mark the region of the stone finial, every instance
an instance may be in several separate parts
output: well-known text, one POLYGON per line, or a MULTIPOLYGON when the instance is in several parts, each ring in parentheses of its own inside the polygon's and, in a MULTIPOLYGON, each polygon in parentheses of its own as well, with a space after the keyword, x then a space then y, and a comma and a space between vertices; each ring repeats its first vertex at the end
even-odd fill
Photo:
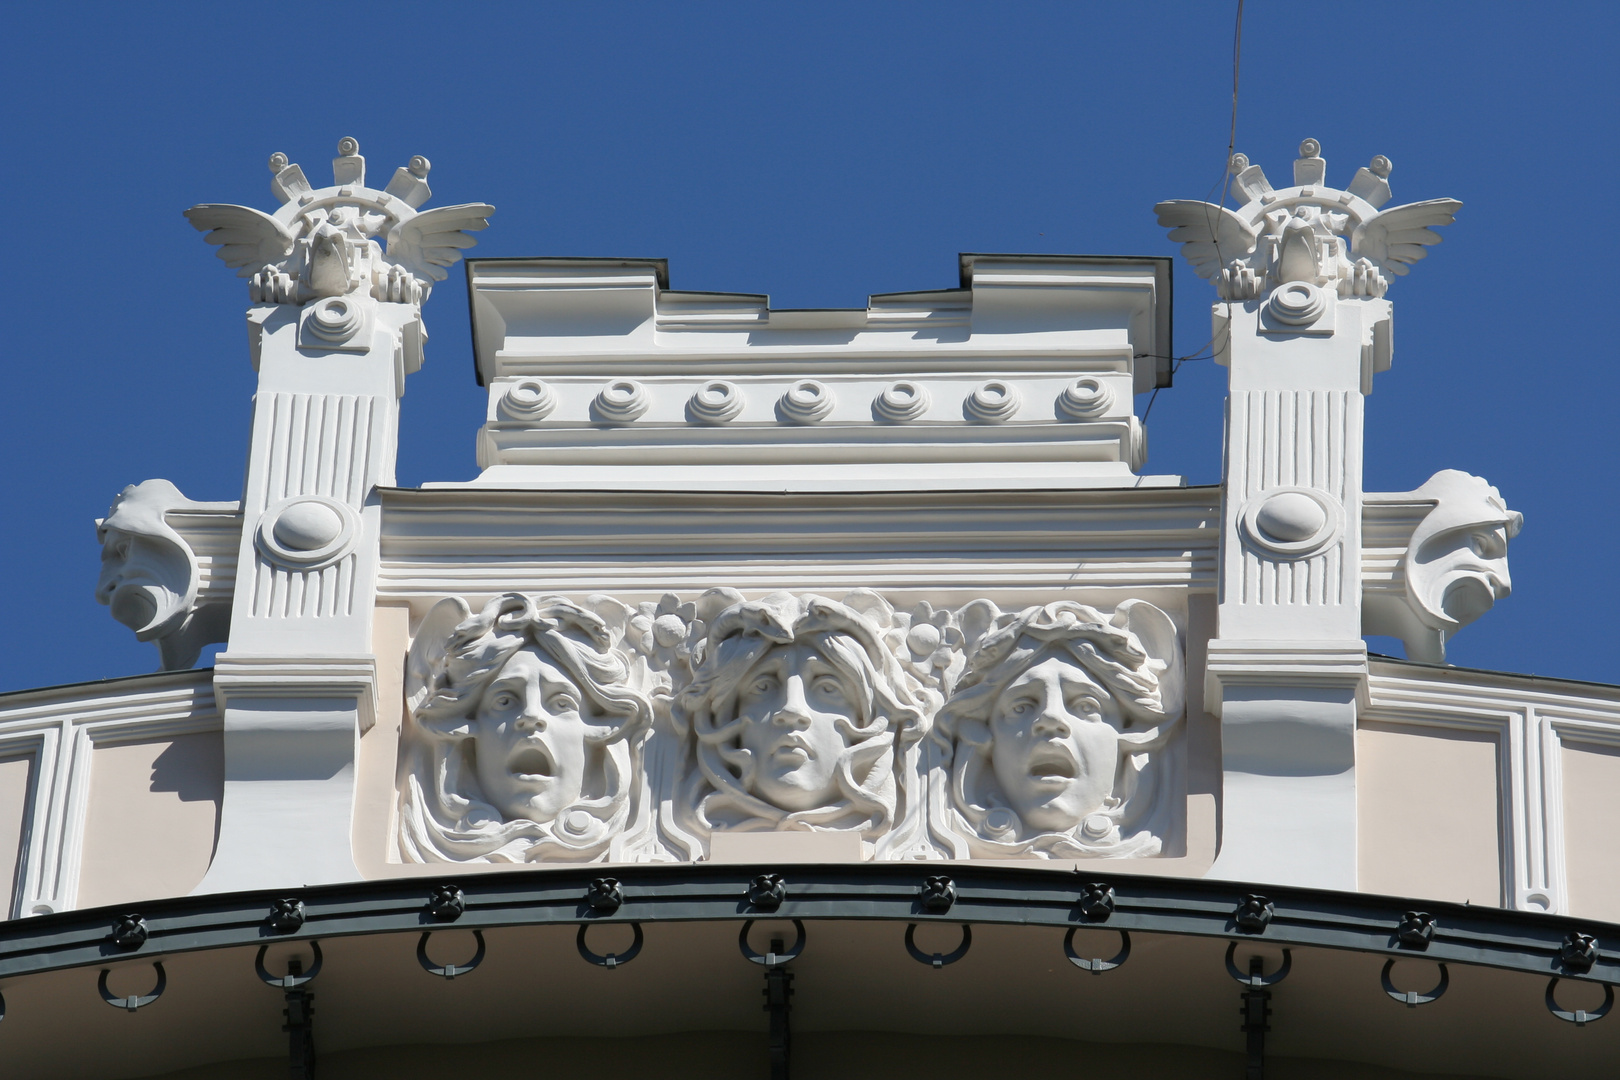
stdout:
POLYGON ((1253 301, 1292 281, 1335 290, 1340 297, 1382 297, 1389 286, 1388 274, 1402 276, 1442 238, 1432 229, 1452 223, 1461 203, 1452 199, 1437 199, 1380 210, 1389 197, 1390 160, 1380 154, 1342 190, 1325 186, 1326 164, 1319 141, 1304 139, 1294 166, 1293 187, 1274 190, 1259 166, 1240 153, 1229 161, 1233 190, 1245 204, 1236 210, 1197 200, 1171 200, 1156 205, 1157 217, 1201 277, 1215 279, 1222 300, 1253 301))

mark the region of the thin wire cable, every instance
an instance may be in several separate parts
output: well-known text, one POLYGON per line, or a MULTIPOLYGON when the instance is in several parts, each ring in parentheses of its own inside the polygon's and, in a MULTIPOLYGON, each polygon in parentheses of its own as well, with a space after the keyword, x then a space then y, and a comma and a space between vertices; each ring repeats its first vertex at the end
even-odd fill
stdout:
MULTIPOLYGON (((1229 195, 1232 176, 1231 164, 1235 149, 1239 98, 1241 46, 1244 0, 1237 0, 1234 32, 1232 94, 1228 146, 1222 172, 1222 179, 1212 186, 1205 201, 1215 192, 1216 187, 1220 187, 1220 200, 1217 206, 1224 209, 1229 195)), ((1225 342, 1208 356, 1200 355, 1215 344, 1217 334, 1191 354, 1175 358, 1170 375, 1171 382, 1184 362, 1214 358, 1225 346, 1225 342)), ((1206 223, 1216 250, 1217 260, 1224 264, 1224 257, 1220 251, 1219 231, 1206 212, 1206 223)), ((1141 417, 1142 424, 1148 419, 1161 387, 1155 387, 1141 417)), ((1229 336, 1231 323, 1231 304, 1228 299, 1225 327, 1229 336)))

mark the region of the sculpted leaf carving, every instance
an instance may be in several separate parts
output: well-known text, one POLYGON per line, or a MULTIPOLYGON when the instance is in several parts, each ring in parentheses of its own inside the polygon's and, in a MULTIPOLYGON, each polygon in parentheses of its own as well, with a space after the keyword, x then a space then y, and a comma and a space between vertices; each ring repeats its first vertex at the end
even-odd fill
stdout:
POLYGON ((1177 748, 1184 684, 1177 631, 1167 615, 1143 601, 1128 601, 1110 615, 1068 601, 1006 614, 986 599, 950 611, 922 603, 904 612, 870 589, 839 598, 781 592, 751 599, 732 589, 713 589, 688 602, 672 594, 633 609, 609 597, 499 596, 475 616, 459 598, 440 601, 417 632, 406 683, 410 716, 402 746, 399 852, 406 861, 689 861, 707 857, 711 838, 719 832, 857 832, 868 857, 885 859, 1155 856, 1176 822, 1177 748))

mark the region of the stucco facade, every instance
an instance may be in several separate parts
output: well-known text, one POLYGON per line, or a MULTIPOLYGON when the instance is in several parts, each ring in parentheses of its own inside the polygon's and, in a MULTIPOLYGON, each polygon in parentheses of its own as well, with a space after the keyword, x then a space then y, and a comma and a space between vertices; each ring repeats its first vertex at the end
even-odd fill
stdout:
POLYGON ((874 296, 864 310, 779 311, 762 296, 679 292, 662 260, 537 258, 467 263, 477 375, 489 398, 473 482, 396 486, 397 404, 424 355, 423 306, 494 212, 484 203, 430 209, 425 158, 370 188, 357 142, 344 140, 328 187, 274 156, 275 213, 209 203, 187 216, 249 284, 249 350, 260 379, 241 501, 202 504, 157 479, 126 488, 103 520, 100 600, 161 654, 159 674, 0 695, 0 871, 12 874, 0 952, 5 1039, 22 1075, 311 1076, 398 1076, 524 1066, 720 1076, 849 1075, 848 1062, 956 1077, 1091 1064, 1127 1076, 1542 1076, 1614 1060, 1620 1026, 1602 1019, 1620 973, 1620 864, 1608 840, 1620 785, 1620 688, 1446 666, 1445 643, 1509 592, 1508 548, 1524 521, 1486 480, 1444 467, 1413 492, 1364 492, 1360 448, 1366 396, 1394 359, 1391 292, 1461 205, 1446 199, 1388 207, 1390 162, 1378 157, 1340 190, 1311 139, 1281 189, 1239 154, 1232 163, 1238 210, 1177 200, 1157 209, 1201 277, 1215 281, 1214 351, 1230 372, 1223 484, 1144 473, 1148 434, 1131 403, 1171 376, 1170 258, 964 254, 957 289, 874 296), (1367 654, 1366 634, 1402 637, 1409 661, 1367 654))

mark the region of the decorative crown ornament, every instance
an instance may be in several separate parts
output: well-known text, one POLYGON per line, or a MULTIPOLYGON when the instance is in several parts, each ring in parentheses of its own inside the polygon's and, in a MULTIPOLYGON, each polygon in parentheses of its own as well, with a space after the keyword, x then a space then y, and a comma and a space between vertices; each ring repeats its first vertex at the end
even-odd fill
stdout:
POLYGON ((187 219, 219 249, 217 255, 249 282, 250 299, 256 304, 301 304, 328 298, 367 296, 379 302, 419 306, 465 250, 477 243, 467 232, 485 229, 494 207, 475 203, 418 211, 431 194, 427 179, 431 166, 426 157, 414 156, 381 191, 365 186, 365 163, 356 140, 347 136, 339 142, 331 186, 313 190, 300 167, 279 151, 270 156, 271 189, 283 205, 273 214, 231 204, 200 204, 185 211, 187 219))
POLYGON ((1293 282, 1335 290, 1340 297, 1382 297, 1390 284, 1384 274, 1405 275, 1442 237, 1432 229, 1452 223, 1462 204, 1455 199, 1436 199, 1380 210, 1392 195, 1388 180, 1393 164, 1381 154, 1357 172, 1346 190, 1325 186, 1326 165, 1318 140, 1305 139, 1294 164, 1294 186, 1275 191, 1260 168, 1242 154, 1234 154, 1229 163, 1233 188, 1245 202, 1237 211, 1199 200, 1169 200, 1155 206, 1160 226, 1167 227, 1200 277, 1215 279, 1220 298, 1230 301, 1254 300, 1293 282))

